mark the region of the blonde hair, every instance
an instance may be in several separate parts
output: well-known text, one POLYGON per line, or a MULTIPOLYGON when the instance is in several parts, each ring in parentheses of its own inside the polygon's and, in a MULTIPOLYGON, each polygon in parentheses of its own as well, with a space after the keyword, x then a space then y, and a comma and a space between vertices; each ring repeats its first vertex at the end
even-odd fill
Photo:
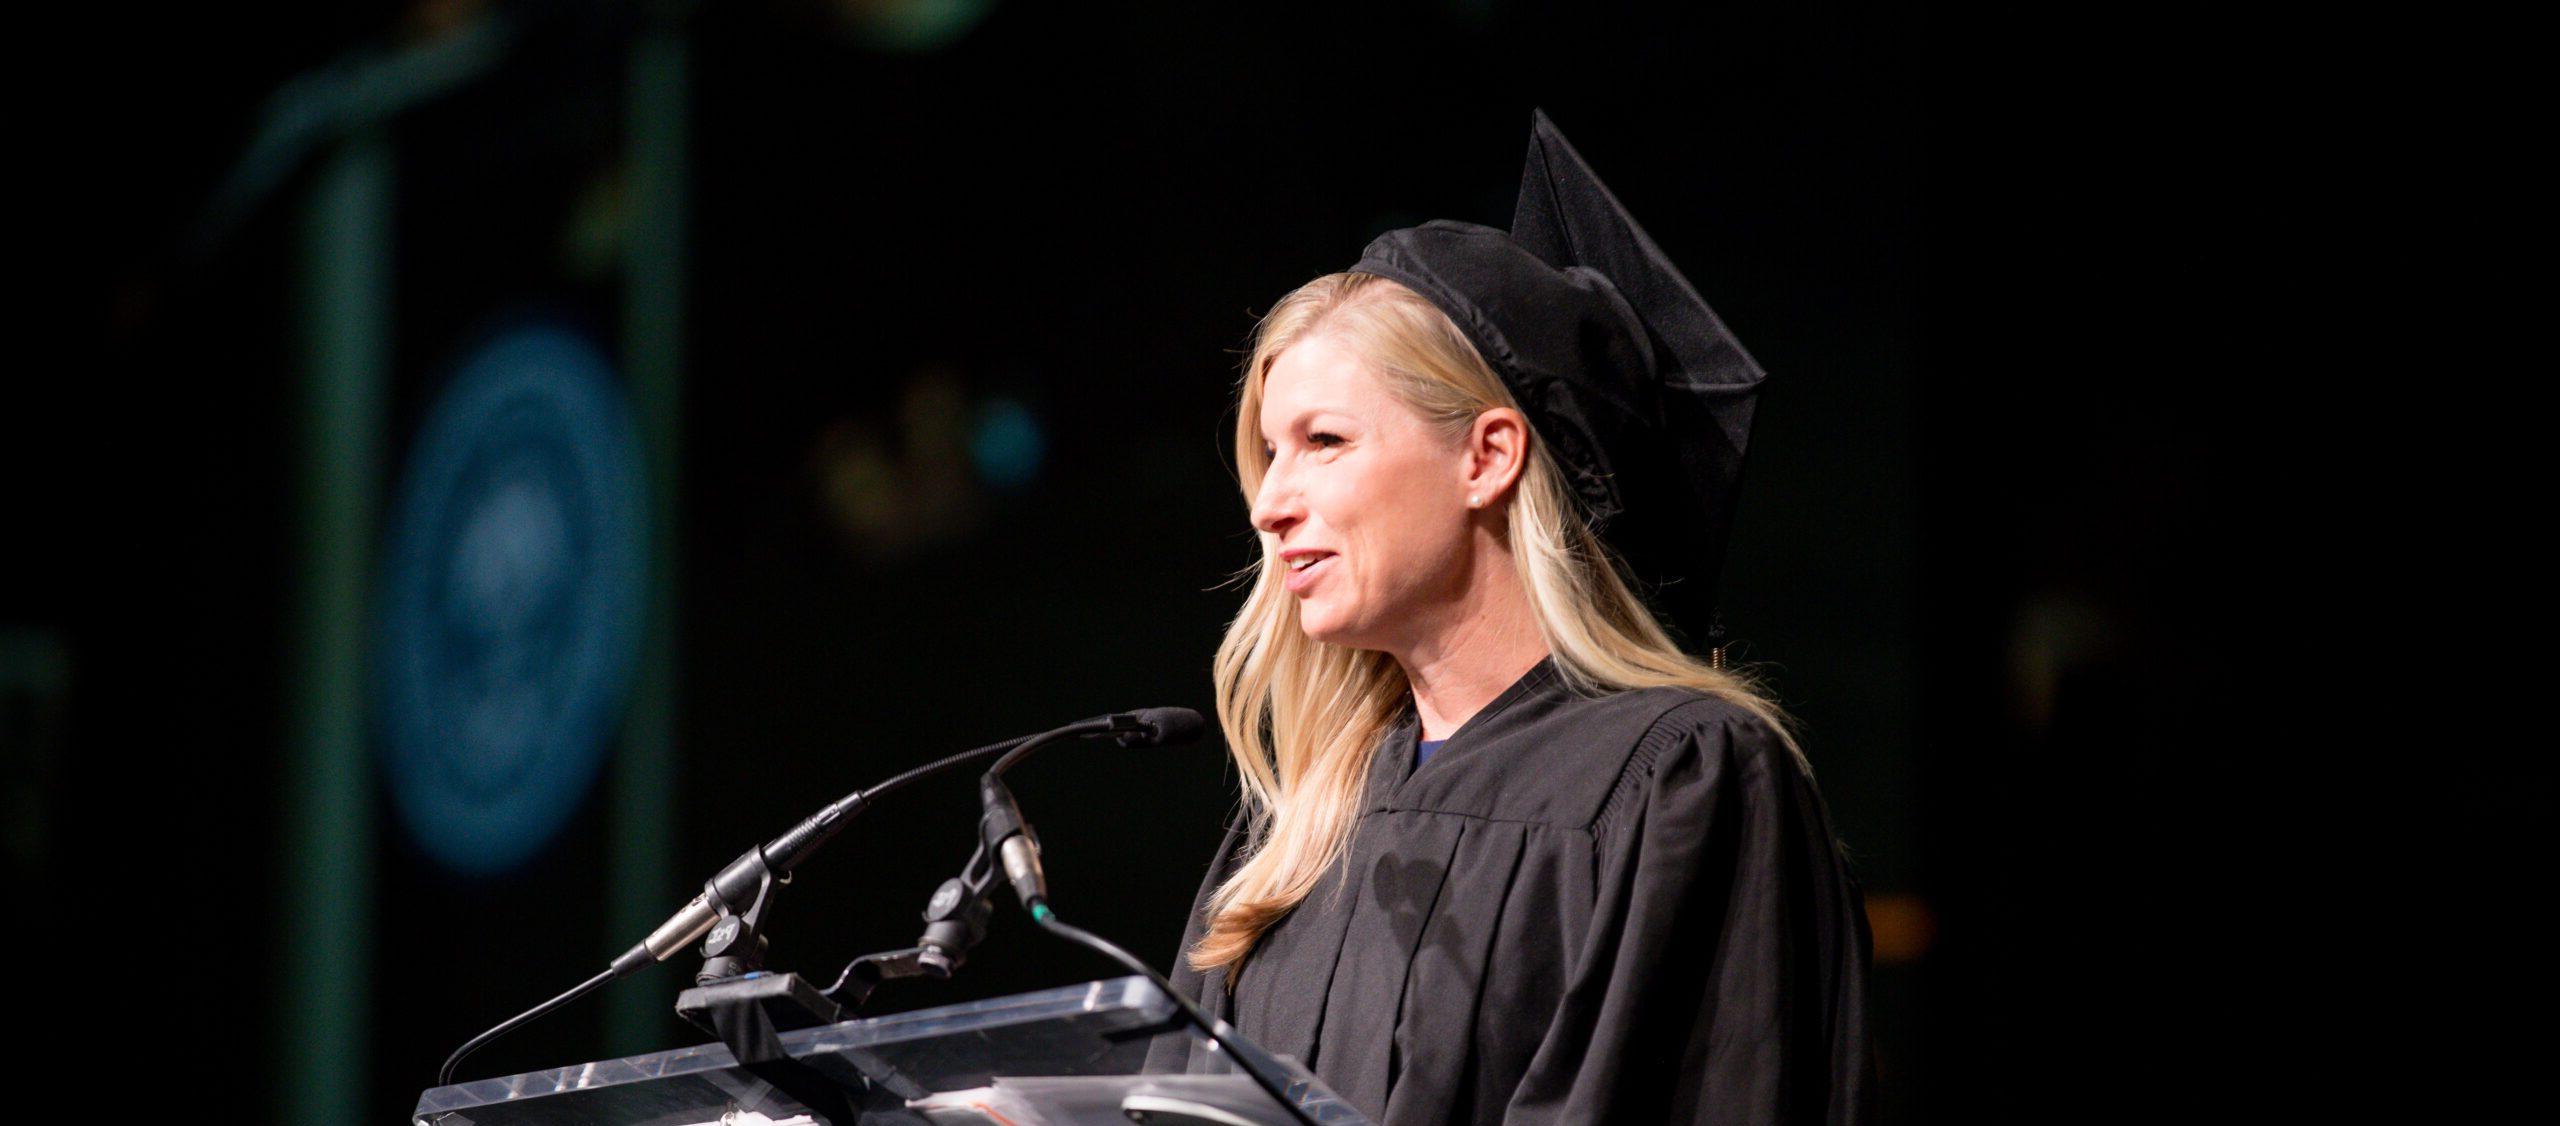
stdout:
MULTIPOLYGON (((1386 653, 1313 642, 1299 628, 1296 599, 1285 592, 1278 563, 1266 555, 1216 654, 1217 713, 1243 782, 1247 859, 1210 897, 1206 933, 1187 956, 1195 969, 1239 968, 1261 935, 1305 898, 1347 848, 1381 736, 1399 715, 1411 689, 1400 666, 1386 653)), ((1620 564, 1589 527, 1544 444, 1532 438, 1530 459, 1509 498, 1507 542, 1539 631, 1565 685, 1584 696, 1663 685, 1686 687, 1733 703, 1766 723, 1794 751, 1788 720, 1747 672, 1717 667, 1681 651, 1622 577, 1620 564)), ((1287 348, 1321 333, 1336 334, 1381 373, 1388 391, 1454 442, 1484 410, 1519 404, 1448 317, 1411 289, 1376 275, 1348 272, 1319 277, 1287 295, 1261 319, 1240 383, 1234 456, 1244 497, 1250 505, 1270 464, 1259 429, 1263 383, 1272 364, 1287 348)))

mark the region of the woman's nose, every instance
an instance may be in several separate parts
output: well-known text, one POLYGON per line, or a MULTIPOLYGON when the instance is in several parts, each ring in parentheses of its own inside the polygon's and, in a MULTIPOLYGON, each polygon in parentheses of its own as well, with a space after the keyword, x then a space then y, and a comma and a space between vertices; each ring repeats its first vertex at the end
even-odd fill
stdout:
POLYGON ((1250 518, 1252 525, 1260 532, 1277 535, 1301 520, 1303 513, 1296 492, 1279 473, 1266 473, 1251 509, 1250 518))

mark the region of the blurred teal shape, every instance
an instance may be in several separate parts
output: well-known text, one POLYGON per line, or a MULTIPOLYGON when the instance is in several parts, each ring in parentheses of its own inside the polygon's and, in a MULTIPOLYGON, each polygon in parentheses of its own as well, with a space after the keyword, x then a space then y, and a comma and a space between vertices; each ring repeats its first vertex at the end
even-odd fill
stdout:
POLYGON ((1027 406, 1012 398, 994 398, 981 406, 972 425, 969 441, 970 455, 982 479, 995 486, 1010 488, 1027 484, 1038 475, 1045 453, 1045 440, 1039 421, 1027 406))
POLYGON ((839 5, 864 45, 883 50, 916 53, 935 51, 953 44, 981 22, 993 7, 992 0, 839 0, 839 5))
POLYGON ((388 531, 376 631, 376 695, 386 774, 402 823, 423 851, 454 872, 481 876, 510 870, 540 850, 569 819, 594 783, 628 697, 645 619, 645 493, 636 434, 625 394, 600 351, 572 330, 536 321, 499 334, 475 350, 438 400, 413 442, 388 531))

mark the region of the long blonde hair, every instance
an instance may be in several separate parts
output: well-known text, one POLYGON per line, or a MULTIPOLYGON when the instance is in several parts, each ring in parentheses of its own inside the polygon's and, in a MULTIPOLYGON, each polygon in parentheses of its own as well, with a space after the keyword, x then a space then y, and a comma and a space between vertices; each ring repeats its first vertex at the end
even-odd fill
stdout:
MULTIPOLYGON (((1241 776, 1247 821, 1246 860, 1211 896, 1208 928, 1188 957, 1196 970, 1239 966, 1265 931, 1299 903, 1346 850, 1381 736, 1399 715, 1411 689, 1400 666, 1386 653, 1313 642, 1299 628, 1296 599, 1285 592, 1278 562, 1266 556, 1215 656, 1217 713, 1241 776)), ((1585 696, 1655 686, 1683 686, 1730 701, 1766 722, 1794 750, 1788 722, 1747 673, 1711 665, 1680 650, 1622 577, 1620 564, 1588 526, 1543 443, 1532 437, 1530 459, 1508 501, 1507 542, 1539 630, 1565 685, 1585 696)), ((1259 430, 1264 378, 1281 352, 1322 332, 1342 338, 1383 376, 1388 391, 1454 442, 1482 411, 1519 404, 1447 315, 1408 288, 1376 275, 1347 271, 1317 278, 1287 295, 1261 319, 1240 383, 1234 456, 1246 503, 1252 504, 1270 463, 1259 430)))

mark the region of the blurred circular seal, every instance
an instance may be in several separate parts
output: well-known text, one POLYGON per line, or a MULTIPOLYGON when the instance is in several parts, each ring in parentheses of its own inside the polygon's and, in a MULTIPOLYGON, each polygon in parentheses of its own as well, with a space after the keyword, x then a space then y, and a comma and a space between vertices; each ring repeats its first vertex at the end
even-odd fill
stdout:
POLYGON ((636 435, 624 393, 604 356, 582 336, 561 327, 533 323, 493 336, 468 356, 415 435, 387 532, 374 664, 387 779, 401 819, 424 851, 452 870, 481 876, 513 869, 548 844, 590 790, 627 699, 644 617, 645 498, 636 435))

